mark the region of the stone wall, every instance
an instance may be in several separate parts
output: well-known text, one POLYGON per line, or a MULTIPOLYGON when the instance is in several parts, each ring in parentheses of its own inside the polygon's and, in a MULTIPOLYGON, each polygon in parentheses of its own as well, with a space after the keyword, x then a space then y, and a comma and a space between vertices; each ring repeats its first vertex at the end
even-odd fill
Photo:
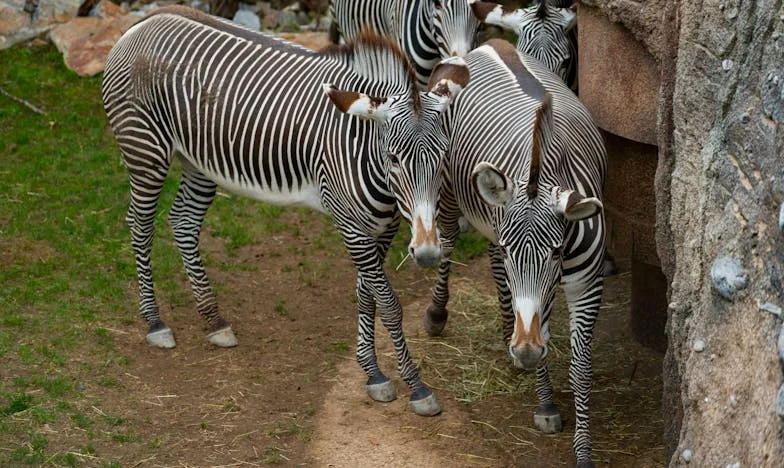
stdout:
POLYGON ((784 5, 783 1, 660 0, 634 2, 626 0, 583 0, 630 30, 659 61, 661 72, 657 131, 659 154, 656 182, 657 248, 669 285, 668 347, 664 368, 665 445, 672 466, 782 466, 784 451, 784 393, 782 389, 784 349, 781 309, 784 304, 784 238, 780 219, 784 200, 784 5))

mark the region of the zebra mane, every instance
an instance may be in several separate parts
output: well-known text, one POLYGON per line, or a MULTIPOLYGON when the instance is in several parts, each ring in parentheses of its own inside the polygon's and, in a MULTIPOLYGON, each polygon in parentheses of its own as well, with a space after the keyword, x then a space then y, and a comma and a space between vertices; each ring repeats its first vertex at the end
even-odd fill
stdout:
POLYGON ((350 67, 354 72, 370 80, 379 81, 392 85, 400 93, 409 91, 415 112, 419 113, 421 105, 415 69, 407 56, 394 41, 373 31, 361 31, 355 39, 343 45, 332 45, 318 52, 322 55, 336 58, 350 67))
POLYGON ((546 0, 539 0, 538 5, 536 12, 536 16, 541 20, 545 20, 547 18, 548 14, 548 1, 546 0))

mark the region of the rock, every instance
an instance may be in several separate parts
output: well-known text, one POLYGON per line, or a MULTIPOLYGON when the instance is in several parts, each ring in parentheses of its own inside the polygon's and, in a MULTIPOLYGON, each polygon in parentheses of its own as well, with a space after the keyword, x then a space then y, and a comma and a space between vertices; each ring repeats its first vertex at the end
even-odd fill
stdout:
POLYGON ((75 18, 67 23, 56 27, 50 33, 49 37, 63 55, 66 66, 81 76, 90 76, 100 73, 104 68, 107 55, 122 34, 140 19, 137 15, 123 15, 109 18, 87 17, 75 18))
POLYGON ((781 232, 784 233, 784 203, 782 203, 779 210, 779 216, 778 225, 781 232))
POLYGON ((768 312, 776 316, 781 316, 783 310, 778 306, 772 303, 768 302, 760 304, 758 300, 758 309, 762 311, 768 312))
POLYGON ((782 384, 779 389, 777 396, 777 399, 775 405, 775 412, 779 417, 784 418, 784 384, 782 384))
POLYGON ((778 354, 780 360, 783 365, 784 363, 784 324, 783 322, 780 331, 779 329, 779 334, 777 342, 778 354))
POLYGON ((698 353, 704 351, 706 347, 706 343, 703 340, 699 339, 693 343, 693 350, 698 353))
POLYGON ((688 449, 684 449, 681 454, 681 456, 684 461, 684 462, 688 463, 692 460, 693 456, 692 450, 688 449))
POLYGON ((288 32, 293 32, 299 30, 299 24, 297 20, 297 14, 292 11, 282 10, 278 12, 277 20, 278 25, 283 31, 288 32))
POLYGON ((235 14, 232 20, 234 22, 255 31, 259 31, 261 24, 259 17, 252 11, 239 9, 235 14))
POLYGON ((78 12, 84 0, 39 0, 37 8, 33 16, 33 25, 38 27, 47 26, 56 23, 63 23, 67 22, 73 18, 77 17, 78 12))
POLYGON ((122 7, 110 1, 106 0, 101 0, 90 12, 90 16, 95 16, 101 18, 111 18, 125 15, 126 14, 123 10, 122 7))
POLYGON ((278 12, 272 8, 268 2, 259 2, 259 12, 261 16, 261 25, 262 29, 275 29, 279 23, 278 12))
POLYGON ((712 284, 715 291, 724 298, 730 300, 734 300, 739 292, 748 286, 748 275, 739 261, 736 259, 725 257, 720 257, 714 261, 711 271, 712 284))

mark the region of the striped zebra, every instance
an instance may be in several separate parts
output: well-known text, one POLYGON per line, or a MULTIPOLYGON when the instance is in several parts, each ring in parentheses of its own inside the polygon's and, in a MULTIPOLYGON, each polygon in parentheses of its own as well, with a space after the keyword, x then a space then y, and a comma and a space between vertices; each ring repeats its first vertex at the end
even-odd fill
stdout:
POLYGON ((465 0, 330 0, 329 13, 333 19, 331 37, 333 43, 354 38, 363 30, 372 29, 382 34, 396 39, 398 43, 415 63, 418 82, 424 90, 434 66, 439 60, 453 56, 465 56, 475 45, 475 38, 479 23, 470 10, 465 0))
POLYGON ((573 90, 577 90, 577 55, 576 16, 570 7, 571 1, 541 0, 526 8, 506 8, 496 3, 473 0, 468 0, 473 13, 481 22, 499 26, 512 31, 518 35, 517 49, 522 52, 539 60, 551 71, 555 73, 573 90))
POLYGON ((459 232, 458 219, 462 215, 490 241, 489 252, 503 319, 503 336, 515 365, 536 371, 536 390, 540 404, 534 415, 535 424, 546 433, 562 430, 561 418, 553 402, 553 393, 546 362, 549 325, 557 283, 562 283, 570 313, 571 360, 569 374, 577 414, 574 447, 579 466, 592 466, 588 408, 592 382, 591 349, 592 331, 600 307, 603 287, 602 266, 605 238, 605 222, 600 199, 606 171, 606 154, 602 137, 587 110, 561 80, 534 58, 520 53, 507 41, 493 40, 466 55, 472 80, 452 105, 445 118, 450 139, 440 217, 445 255, 423 325, 430 335, 441 334, 447 319, 449 253, 459 232))
POLYGON ((166 349, 176 345, 171 331, 160 318, 154 294, 150 258, 156 208, 163 184, 175 156, 183 163, 182 182, 168 217, 189 278, 200 314, 209 326, 209 342, 222 348, 238 344, 229 324, 221 317, 201 260, 198 243, 201 225, 218 187, 269 203, 306 206, 331 215, 357 268, 358 336, 357 359, 368 376, 367 393, 376 400, 388 401, 396 397, 393 385, 377 366, 374 341, 375 310, 392 337, 401 376, 411 389, 410 407, 418 414, 431 415, 441 411, 432 393, 422 382, 404 341, 401 306, 383 270, 383 260, 403 215, 412 224, 411 256, 421 265, 435 264, 442 256, 435 220, 447 138, 439 119, 453 97, 468 81, 467 69, 461 59, 453 59, 435 69, 430 92, 418 92, 409 60, 392 41, 368 34, 347 45, 319 54, 276 38, 249 31, 192 9, 177 6, 159 9, 127 31, 108 55, 102 90, 105 108, 130 176, 131 199, 126 219, 131 231, 139 282, 141 316, 148 325, 147 342, 166 349))

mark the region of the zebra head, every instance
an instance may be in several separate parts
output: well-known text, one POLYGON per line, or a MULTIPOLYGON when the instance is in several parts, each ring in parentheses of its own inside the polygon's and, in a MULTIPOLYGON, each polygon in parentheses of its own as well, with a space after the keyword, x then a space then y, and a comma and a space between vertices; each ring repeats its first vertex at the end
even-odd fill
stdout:
POLYGON ((557 286, 561 277, 564 236, 568 223, 580 221, 599 214, 603 208, 600 200, 540 179, 542 157, 546 154, 552 126, 550 97, 549 93, 536 115, 533 134, 531 163, 527 181, 513 179, 490 163, 481 162, 475 166, 472 175, 472 185, 483 201, 497 210, 496 228, 511 296, 514 315, 514 329, 509 345, 509 352, 517 366, 532 370, 547 354, 547 342, 549 338, 549 318, 557 286))
POLYGON ((476 34, 480 23, 473 14, 465 0, 434 0, 433 19, 434 34, 433 35, 438 47, 440 57, 445 58, 453 56, 464 56, 473 49, 476 43, 476 34))
POLYGON ((325 85, 325 90, 332 101, 341 111, 363 118, 374 120, 380 125, 379 140, 379 150, 383 159, 382 165, 388 185, 403 216, 411 224, 411 240, 409 244, 409 254, 419 266, 437 266, 442 258, 440 235, 437 227, 438 205, 448 139, 440 116, 470 79, 467 66, 461 57, 452 57, 437 64, 431 75, 427 91, 416 91, 416 80, 413 68, 409 69, 409 88, 404 92, 380 97, 349 91, 341 91, 331 85, 325 85))
POLYGON ((576 56, 575 46, 569 38, 570 31, 576 26, 576 14, 569 8, 562 8, 551 5, 552 1, 543 0, 525 9, 508 9, 497 3, 468 0, 474 14, 481 22, 498 26, 512 31, 518 35, 517 49, 522 52, 539 60, 551 71, 555 73, 571 86, 576 56))

